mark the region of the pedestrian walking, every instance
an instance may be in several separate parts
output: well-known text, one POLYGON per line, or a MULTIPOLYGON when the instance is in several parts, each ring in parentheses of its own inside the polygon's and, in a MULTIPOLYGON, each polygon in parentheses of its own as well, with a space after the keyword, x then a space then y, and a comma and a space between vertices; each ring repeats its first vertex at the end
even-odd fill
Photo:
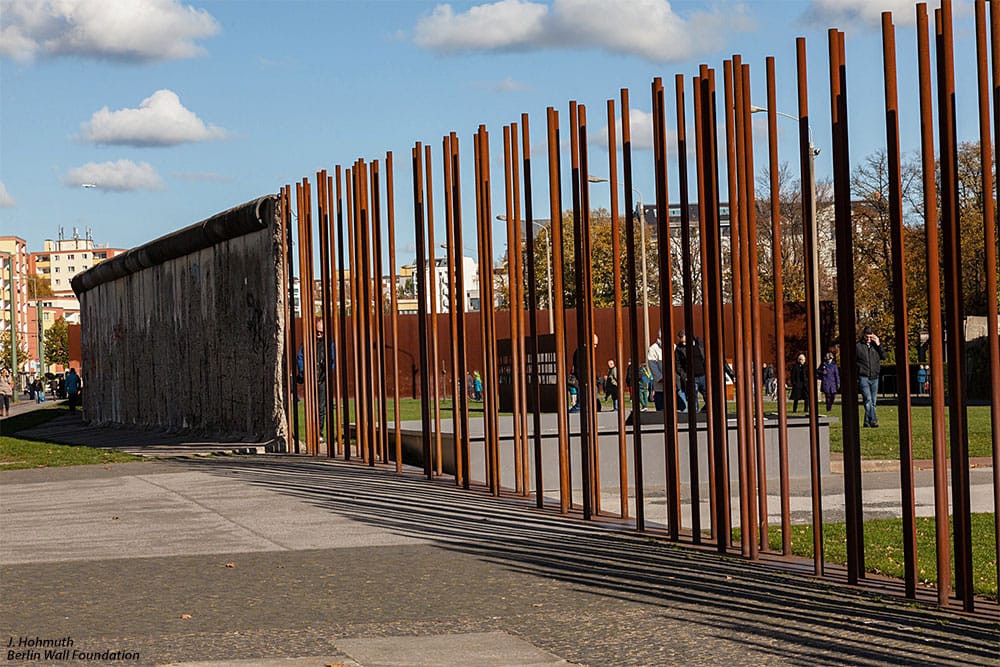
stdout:
POLYGON ((481 374, 478 370, 474 370, 473 375, 473 400, 479 401, 483 401, 483 392, 484 386, 481 374))
POLYGON ((806 365, 806 358, 805 354, 799 354, 796 363, 792 366, 791 373, 791 399, 793 403, 793 408, 792 412, 797 412, 798 402, 802 400, 805 413, 808 414, 810 409, 809 402, 808 384, 811 375, 806 365))
POLYGON ((761 389, 765 397, 773 400, 775 391, 775 372, 773 364, 762 363, 762 387, 761 389))
POLYGON ((825 356, 824 360, 817 370, 817 377, 820 381, 820 388, 825 397, 826 407, 827 413, 831 412, 837 393, 840 391, 840 375, 839 368, 832 353, 828 352, 825 356))
POLYGON ((9 417, 10 405, 13 395, 13 385, 10 373, 7 369, 3 369, 0 373, 0 412, 0 416, 9 417))
POLYGON ((707 402, 706 366, 703 341, 696 336, 692 337, 691 352, 691 358, 695 392, 691 397, 686 397, 687 383, 687 340, 685 330, 681 329, 677 335, 677 342, 674 350, 676 367, 680 393, 682 387, 685 394, 685 400, 693 411, 698 412, 698 394, 701 394, 703 401, 707 402))
POLYGON ((662 331, 658 331, 657 338, 655 342, 649 347, 647 354, 647 363, 651 376, 652 391, 654 392, 654 406, 657 411, 664 411, 664 392, 665 380, 663 372, 663 358, 662 331))
POLYGON ((860 389, 864 402, 864 427, 878 428, 879 424, 876 410, 881 361, 887 357, 886 352, 882 350, 879 338, 870 326, 866 326, 863 331, 861 339, 857 345, 857 366, 860 389))
POLYGON ((612 401, 613 410, 619 410, 619 391, 618 372, 614 359, 609 359, 607 363, 608 365, 608 373, 606 377, 604 385, 605 389, 605 396, 612 401))
POLYGON ((80 393, 82 389, 82 380, 74 368, 70 368, 65 382, 70 411, 75 411, 79 401, 80 393))

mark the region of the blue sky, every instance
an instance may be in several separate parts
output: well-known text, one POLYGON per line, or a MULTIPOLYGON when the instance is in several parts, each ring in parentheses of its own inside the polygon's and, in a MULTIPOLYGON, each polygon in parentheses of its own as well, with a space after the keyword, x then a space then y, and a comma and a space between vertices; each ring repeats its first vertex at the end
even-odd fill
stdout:
MULTIPOLYGON (((820 179, 831 172, 826 28, 845 29, 853 163, 884 145, 880 9, 895 11, 904 151, 918 148, 914 5, 911 0, 807 0, 688 2, 657 0, 505 0, 493 3, 400 1, 0 0, 0 235, 21 235, 35 251, 59 230, 90 227, 96 242, 130 248, 290 183, 359 158, 382 160, 389 149, 395 154, 399 264, 413 258, 409 152, 416 140, 432 145, 437 170, 441 137, 454 130, 461 140, 464 166, 471 168, 472 135, 482 122, 491 132, 494 173, 502 173, 502 126, 529 113, 534 147, 536 217, 546 217, 545 108, 555 105, 566 128, 569 99, 586 104, 592 130, 591 174, 607 174, 607 152, 596 135, 606 120, 606 100, 630 88, 635 144, 651 109, 649 94, 652 77, 663 76, 668 93, 668 126, 674 126, 673 79, 678 72, 690 79, 704 62, 721 72, 723 59, 739 52, 752 68, 753 103, 765 105, 764 58, 777 58, 779 111, 796 114, 795 37, 807 38, 812 119, 820 179)), ((955 2, 960 139, 975 140, 977 131, 972 2, 955 2)), ((634 153, 635 183, 647 202, 654 199, 650 149, 634 153)), ((796 123, 779 120, 781 158, 797 170, 796 123)), ((591 195, 594 206, 608 205, 607 186, 597 185, 591 195)), ((757 115, 757 139, 765 138, 765 118, 757 115)), ((465 185, 465 209, 471 212, 473 197, 465 185)), ((496 190, 493 206, 503 201, 503 190, 496 190)), ((670 198, 677 198, 677 182, 670 183, 670 198)))

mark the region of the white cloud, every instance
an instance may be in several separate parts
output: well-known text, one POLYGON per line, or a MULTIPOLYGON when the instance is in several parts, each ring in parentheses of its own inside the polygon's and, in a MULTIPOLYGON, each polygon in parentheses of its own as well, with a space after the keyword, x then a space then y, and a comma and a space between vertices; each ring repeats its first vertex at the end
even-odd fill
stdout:
POLYGON ((138 164, 128 160, 119 160, 114 162, 96 163, 90 163, 70 170, 64 180, 67 185, 79 187, 86 185, 95 187, 102 190, 119 191, 148 190, 165 190, 165 185, 156 171, 150 164, 143 162, 138 164))
POLYGON ((501 0, 495 3, 475 6, 463 13, 455 14, 449 4, 437 5, 430 16, 419 19, 416 28, 415 41, 420 46, 434 50, 447 51, 480 50, 515 50, 528 47, 544 38, 545 30, 544 22, 549 11, 547 5, 521 0, 501 0))
POLYGON ((81 125, 81 139, 100 144, 121 144, 137 146, 164 146, 226 138, 227 133, 224 129, 213 125, 207 125, 192 112, 182 105, 177 94, 165 89, 157 91, 141 102, 138 108, 112 111, 105 107, 94 113, 90 121, 81 125))
POLYGON ((73 55, 136 62, 171 60, 201 55, 205 50, 195 42, 219 33, 219 25, 207 11, 181 4, 178 0, 3 0, 3 17, 0 23, 0 55, 22 61, 29 61, 38 56, 73 55))
MULTIPOLYGON (((916 23, 915 7, 918 0, 812 0, 804 17, 808 22, 824 26, 840 23, 845 24, 865 24, 876 26, 881 24, 881 12, 892 11, 894 23, 898 25, 911 25, 916 23)), ((932 17, 933 7, 928 7, 932 17)))
POLYGON ((506 92, 520 92, 532 90, 532 87, 527 84, 517 81, 509 77, 508 77, 494 84, 493 89, 497 92, 505 93, 506 92))
POLYGON ((613 53, 636 55, 655 62, 677 61, 699 52, 721 46, 724 35, 732 30, 748 30, 751 24, 741 4, 729 8, 725 15, 717 12, 695 12, 684 18, 674 12, 669 0, 555 0, 549 5, 523 0, 501 0, 495 3, 478 5, 456 15, 450 4, 438 5, 431 14, 419 20, 415 30, 415 41, 419 46, 444 53, 468 51, 525 51, 550 48, 600 48, 613 53))
POLYGON ((8 192, 4 183, 0 180, 0 208, 9 208, 15 206, 15 201, 8 192))
MULTIPOLYGON (((630 108, 630 134, 632 150, 651 150, 653 146, 653 118, 652 113, 648 113, 635 108, 630 108)), ((595 135, 594 140, 597 145, 608 147, 609 141, 606 120, 601 123, 601 128, 595 135)), ((618 145, 618 150, 621 150, 622 134, 621 116, 616 119, 616 141, 618 145)), ((668 145, 671 141, 671 137, 675 137, 676 133, 668 130, 668 145)), ((676 150, 676 140, 673 139, 674 146, 670 146, 669 150, 676 150)))

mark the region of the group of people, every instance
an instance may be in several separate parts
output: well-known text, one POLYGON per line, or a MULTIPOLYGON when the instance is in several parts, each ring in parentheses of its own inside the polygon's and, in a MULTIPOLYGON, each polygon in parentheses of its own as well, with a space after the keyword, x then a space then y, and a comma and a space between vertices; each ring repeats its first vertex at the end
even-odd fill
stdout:
MULTIPOLYGON (((53 380, 57 383, 54 392, 55 396, 68 399, 68 406, 70 411, 75 411, 80 401, 82 386, 82 380, 74 368, 70 368, 66 376, 53 380)), ((15 383, 8 369, 1 369, 0 374, 0 417, 9 417, 15 387, 15 383)), ((26 388, 29 399, 33 399, 38 403, 44 402, 45 392, 45 383, 42 377, 36 377, 28 381, 26 388)))
MULTIPOLYGON (((673 348, 677 390, 676 403, 679 412, 699 410, 698 394, 706 401, 706 367, 704 342, 695 336, 689 346, 685 330, 680 330, 673 348), (693 376, 693 396, 687 396, 689 371, 693 376), (689 350, 691 355, 689 370, 688 361, 689 350)), ((809 383, 811 379, 820 383, 819 389, 825 400, 826 411, 830 412, 841 389, 840 369, 832 352, 827 352, 819 366, 814 371, 808 368, 806 354, 799 354, 790 371, 790 397, 793 412, 797 412, 799 402, 803 403, 805 411, 809 410, 809 383)), ((879 425, 876 411, 879 376, 882 362, 887 355, 872 327, 866 325, 856 348, 859 389, 863 398, 865 412, 863 427, 876 429, 879 425)), ((656 342, 649 347, 647 364, 651 377, 651 389, 656 410, 663 411, 665 403, 662 331, 658 333, 656 342)), ((778 396, 778 379, 772 366, 762 364, 762 390, 766 396, 776 400, 778 396)), ((736 376, 727 363, 724 369, 729 380, 736 376)))

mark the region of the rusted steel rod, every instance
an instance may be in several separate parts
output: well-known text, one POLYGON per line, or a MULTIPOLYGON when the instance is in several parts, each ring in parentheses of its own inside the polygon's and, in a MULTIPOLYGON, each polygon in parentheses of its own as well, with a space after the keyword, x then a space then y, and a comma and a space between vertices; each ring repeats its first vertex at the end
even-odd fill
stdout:
MULTIPOLYGON (((399 342, 398 309, 395 233, 393 156, 391 151, 386 153, 385 163, 386 167, 386 189, 389 274, 390 278, 390 325, 392 348, 392 391, 394 422, 393 452, 396 472, 402 473, 402 445, 401 422, 399 406, 400 401, 399 382, 399 342)), ((345 410, 347 409, 345 396, 345 410)))
POLYGON ((424 475, 430 479, 433 475, 432 456, 429 365, 429 360, 427 316, 427 279, 425 271, 426 264, 424 210, 422 145, 418 141, 412 150, 414 205, 414 219, 417 261, 415 271, 418 302, 418 333, 420 352, 420 367, 423 467, 424 475))
POLYGON ((483 200, 485 189, 483 185, 482 125, 473 137, 473 163, 475 171, 476 197, 476 249, 479 262, 479 337, 482 342, 483 380, 483 390, 481 395, 483 414, 483 457, 486 484, 492 493, 498 493, 494 481, 492 418, 490 413, 487 386, 489 382, 489 364, 488 337, 489 333, 488 310, 492 310, 493 304, 489 299, 487 292, 493 281, 493 263, 486 248, 483 218, 483 200))
POLYGON ((374 403, 376 399, 374 388, 374 372, 372 338, 372 313, 370 239, 370 221, 371 215, 368 182, 368 170, 365 162, 359 158, 355 164, 355 173, 358 186, 356 200, 358 207, 358 215, 356 229, 358 236, 359 261, 360 305, 359 318, 361 327, 362 355, 362 372, 361 414, 363 418, 361 429, 365 435, 368 466, 374 466, 376 462, 376 436, 374 414, 374 403))
MULTIPOLYGON (((700 91, 696 99, 701 116, 702 140, 699 150, 702 155, 702 172, 704 204, 700 204, 700 216, 704 221, 702 228, 707 249, 704 270, 707 274, 706 304, 709 311, 709 322, 719 323, 723 322, 723 308, 721 254, 721 229, 719 223, 719 198, 717 121, 714 70, 703 66, 697 81, 700 91)), ((719 553, 727 552, 730 539, 728 441, 725 390, 725 358, 721 325, 706 329, 707 353, 706 364, 708 391, 714 410, 708 414, 712 424, 712 441, 710 445, 714 451, 714 468, 716 501, 715 534, 719 553)))
POLYGON ((762 357, 758 255, 759 238, 756 217, 755 177, 753 131, 751 116, 751 90, 749 65, 743 64, 744 103, 743 107, 745 134, 745 162, 746 184, 745 189, 747 265, 749 276, 749 319, 751 363, 749 381, 752 385, 749 396, 752 401, 752 415, 754 427, 754 444, 756 452, 756 465, 751 470, 751 488, 757 488, 756 524, 759 528, 758 545, 766 551, 769 547, 766 448, 762 386, 762 357))
POLYGON ((518 387, 518 399, 515 403, 515 419, 520 421, 520 451, 519 462, 523 484, 522 495, 526 496, 530 495, 530 466, 528 456, 528 425, 527 382, 525 326, 525 313, 524 248, 522 232, 520 172, 517 123, 511 123, 512 141, 511 145, 513 192, 513 210, 515 222, 514 244, 518 251, 514 256, 515 272, 514 285, 517 291, 517 298, 513 301, 514 311, 512 315, 517 324, 516 351, 515 367, 517 371, 515 375, 516 386, 518 387))
MULTIPOLYGON (((640 374, 646 358, 647 351, 639 349, 640 331, 640 322, 638 309, 637 253, 635 227, 636 219, 634 212, 632 177, 632 162, 629 95, 627 87, 620 90, 621 106, 623 186, 627 219, 626 232, 626 260, 629 308, 629 319, 631 324, 630 351, 632 362, 632 388, 633 469, 635 504, 635 521, 636 529, 641 532, 645 529, 642 453, 642 422, 640 410, 636 408, 640 395, 640 374)), ((640 217, 639 224, 646 224, 640 217)))
POLYGON ((766 61, 767 79, 767 103, 769 154, 770 209, 771 219, 771 243, 773 282, 774 326, 776 343, 775 374, 778 383, 776 393, 780 392, 781 398, 778 402, 778 447, 781 517, 782 555, 791 555, 791 539, 787 412, 787 403, 784 399, 785 358, 784 325, 784 308, 782 256, 780 165, 778 161, 775 62, 774 57, 768 57, 766 61))
MULTIPOLYGON (((701 96, 702 87, 698 78, 693 76, 692 80, 695 138, 696 188, 699 207, 703 206, 702 202, 708 202, 705 192, 704 156, 701 148, 704 144, 703 120, 701 96)), ((711 328, 707 296, 709 292, 708 281, 708 247, 704 215, 699 215, 699 222, 701 290, 701 319, 706 361, 712 353, 711 349, 712 339, 708 334, 711 328)), ((714 420, 711 415, 720 408, 713 403, 714 394, 707 390, 706 407, 709 416, 706 422, 706 433, 709 492, 709 522, 711 539, 715 539, 716 495, 715 452, 713 447, 714 437, 714 420)), ((706 390, 709 386, 709 378, 712 371, 709 363, 706 367, 706 390)), ((724 401, 723 414, 728 409, 724 401)), ((729 512, 729 507, 727 502, 724 511, 729 512)))
MULTIPOLYGON (((982 176, 983 208, 988 335, 990 356, 991 418, 994 506, 994 523, 996 550, 996 578, 1000 583, 1000 513, 995 511, 1000 508, 1000 421, 1000 327, 998 323, 997 246, 993 169, 993 143, 990 126, 989 53, 987 45, 987 21, 985 0, 977 0, 975 4, 980 143, 980 169, 982 176)), ((1000 135, 1000 113, 996 110, 1000 100, 1000 16, 997 2, 991 5, 990 18, 992 22, 993 88, 995 122, 1000 135)))
POLYGON ((356 227, 359 271, 358 275, 360 299, 359 317, 361 349, 361 366, 363 370, 361 377, 361 417, 360 426, 365 435, 367 461, 371 467, 375 464, 375 440, 372 417, 372 405, 376 398, 372 387, 374 370, 372 366, 370 267, 369 243, 370 233, 370 206, 367 187, 368 169, 364 161, 358 159, 355 163, 355 175, 357 187, 355 198, 358 212, 356 227))
POLYGON ((378 394, 379 458, 384 464, 389 462, 388 423, 387 406, 388 382, 385 337, 385 292, 383 288, 383 249, 381 223, 381 184, 379 163, 376 159, 371 166, 373 214, 372 218, 373 244, 373 259, 374 267, 373 284, 375 292, 374 312, 376 321, 375 342, 378 368, 375 376, 378 384, 378 394))
MULTIPOLYGON (((842 417, 843 421, 845 508, 848 582, 854 584, 865 575, 864 561, 863 518, 860 436, 856 405, 856 388, 858 383, 854 262, 849 149, 846 62, 843 31, 829 30, 832 135, 833 159, 835 231, 837 247, 838 320, 840 329, 841 354, 843 359, 842 384, 845 399, 850 394, 851 401, 843 401, 842 417)), ((817 360, 815 356, 808 361, 810 370, 816 368, 817 360)), ((815 389, 815 382, 810 382, 810 388, 815 389)), ((811 406, 818 402, 811 400, 811 406)))
POLYGON ((343 398, 340 394, 340 385, 337 374, 340 363, 338 356, 343 352, 339 334, 340 305, 338 300, 337 283, 336 223, 337 203, 333 175, 327 174, 326 188, 327 206, 327 222, 330 245, 329 259, 330 265, 330 283, 329 287, 331 308, 331 320, 325 324, 331 345, 332 355, 330 371, 327 378, 328 389, 333 405, 326 419, 331 436, 328 445, 328 456, 335 457, 343 453, 343 433, 337 411, 344 408, 343 398))
POLYGON ((743 178, 737 152, 742 126, 742 116, 734 113, 741 100, 737 98, 742 88, 738 56, 734 56, 733 60, 724 62, 724 87, 727 167, 727 179, 729 195, 732 314, 733 321, 732 332, 734 355, 736 414, 737 455, 740 519, 740 547, 742 556, 749 557, 754 546, 753 526, 748 509, 752 495, 749 486, 749 438, 745 360, 745 333, 743 325, 744 278, 741 248, 743 226, 740 221, 745 214, 740 191, 743 178))
POLYGON ((432 165, 431 145, 425 145, 424 150, 424 167, 426 183, 426 203, 428 270, 429 271, 428 288, 430 319, 430 374, 434 417, 433 464, 435 476, 443 475, 441 419, 440 403, 441 399, 439 340, 438 321, 440 288, 437 272, 436 247, 434 228, 432 165))
POLYGON ((566 389, 567 385, 567 353, 565 335, 565 313, 564 308, 562 207, 560 168, 560 140, 558 111, 551 107, 547 107, 547 120, 550 216, 550 239, 552 243, 553 283, 553 302, 550 306, 554 312, 554 326, 556 354, 559 449, 560 513, 569 513, 571 505, 571 487, 569 453, 569 432, 566 389))
POLYGON ((599 400, 596 378, 601 369, 597 366, 597 338, 594 325, 591 224, 591 217, 589 171, 589 149, 587 137, 587 118, 585 105, 578 105, 579 131, 579 154, 580 166, 579 173, 581 194, 582 224, 583 235, 581 240, 584 251, 583 259, 585 295, 586 307, 584 311, 586 328, 588 381, 592 382, 590 393, 591 398, 586 405, 590 409, 589 418, 589 434, 591 506, 594 515, 601 513, 599 436, 598 429, 597 411, 599 400))
POLYGON ((493 263, 496 254, 494 250, 493 237, 492 180, 490 157, 489 135, 485 126, 481 126, 481 149, 483 181, 483 219, 488 261, 489 277, 487 283, 490 307, 485 310, 489 324, 489 334, 485 341, 490 360, 489 373, 489 381, 494 389, 489 396, 489 408, 493 423, 492 438, 492 463, 494 475, 494 485, 496 496, 501 493, 503 486, 500 462, 499 385, 495 307, 496 303, 495 292, 495 273, 493 263))
POLYGON ((959 186, 958 177, 952 13, 951 0, 942 0, 941 8, 935 11, 937 46, 941 198, 941 212, 943 247, 943 267, 945 275, 945 320, 947 329, 948 393, 952 484, 952 502, 955 574, 955 589, 965 611, 974 611, 968 448, 968 420, 966 402, 965 371, 964 309, 962 285, 962 256, 958 196, 959 186))
MULTIPOLYGON (((621 230, 618 196, 617 144, 616 117, 614 100, 607 100, 607 118, 611 220, 612 256, 612 276, 614 299, 615 355, 614 359, 618 383, 615 392, 618 441, 619 467, 619 513, 622 518, 629 517, 628 488, 627 439, 625 428, 624 393, 625 379, 623 328, 621 253, 621 230)), ((638 368, 634 367, 633 373, 638 372, 638 368)))
POLYGON ((491 184, 489 154, 489 135, 484 125, 480 125, 477 135, 477 154, 479 194, 477 209, 479 213, 480 251, 480 278, 481 310, 483 322, 484 389, 483 404, 486 426, 486 435, 489 487, 493 495, 499 495, 501 491, 500 461, 499 457, 498 386, 496 339, 492 230, 491 184))
POLYGON ((505 216, 507 241, 507 271, 509 314, 508 331, 510 338, 509 379, 513 405, 512 427, 513 431, 512 445, 515 488, 515 493, 522 494, 527 481, 523 478, 520 406, 520 393, 518 360, 519 334, 515 313, 518 295, 515 257, 521 254, 515 227, 520 222, 515 220, 513 187, 511 143, 511 126, 503 126, 504 160, 505 216))
POLYGON ((655 77, 651 85, 653 120, 654 168, 657 214, 657 236, 660 279, 660 303, 663 386, 664 448, 667 501, 667 526, 669 538, 676 541, 679 537, 680 521, 680 488, 677 439, 676 372, 673 344, 675 337, 673 310, 673 289, 671 244, 670 233, 665 101, 664 89, 661 78, 655 77))
MULTIPOLYGON (((811 185, 815 182, 809 113, 806 44, 804 38, 797 38, 796 43, 797 52, 800 179, 802 186, 802 213, 804 273, 806 287, 806 300, 807 364, 814 365, 816 353, 811 342, 815 340, 818 323, 813 316, 815 310, 813 301, 818 296, 807 286, 816 285, 813 247, 817 241, 812 222, 815 218, 815 192, 811 185)), ((823 573, 822 488, 818 444, 819 440, 818 427, 813 408, 809 424, 811 500, 813 538, 814 574, 820 577, 823 573)), ((855 384, 842 376, 842 402, 844 414, 853 414, 855 426, 857 421, 855 384)), ((815 407, 815 382, 808 384, 814 390, 807 396, 811 406, 815 407)), ((850 344, 842 352, 843 366, 847 364, 845 351, 855 356, 850 344)), ((841 324, 841 328, 849 326, 853 334, 853 324, 841 324)), ((839 269, 844 271, 844 265, 838 262, 839 269)))
POLYGON ((470 487, 469 466, 469 451, 470 447, 468 393, 465 379, 467 374, 465 309, 466 305, 466 291, 464 265, 464 250, 461 207, 460 164, 459 141, 455 132, 449 134, 449 145, 448 158, 450 162, 451 184, 451 204, 453 212, 453 251, 459 268, 456 272, 455 288, 457 297, 456 320, 456 338, 454 344, 456 349, 458 365, 455 373, 462 379, 462 388, 458 397, 458 419, 460 423, 460 436, 456 436, 456 482, 466 489, 470 487))
POLYGON ((350 460, 351 455, 349 374, 349 362, 352 358, 348 353, 348 327, 349 305, 347 294, 347 281, 349 274, 345 261, 346 246, 344 234, 345 230, 342 177, 342 169, 340 165, 335 167, 337 219, 337 275, 340 309, 337 322, 340 345, 338 349, 339 393, 342 403, 340 407, 341 432, 343 443, 345 460, 350 460))
POLYGON ((326 453, 329 458, 336 455, 335 419, 334 410, 335 402, 331 370, 332 364, 331 351, 335 351, 333 340, 333 322, 336 305, 333 298, 331 264, 331 238, 330 233, 332 214, 330 187, 331 181, 325 169, 317 174, 318 198, 321 203, 319 223, 320 233, 322 316, 324 328, 324 349, 325 368, 321 394, 319 400, 324 402, 326 433, 326 453))
POLYGON ((360 321, 359 310, 363 309, 360 294, 358 247, 356 227, 358 222, 356 168, 345 169, 345 193, 346 197, 350 300, 351 309, 350 316, 351 348, 351 386, 354 396, 354 431, 358 457, 363 461, 367 461, 367 451, 362 425, 361 405, 362 385, 362 339, 360 335, 360 321))
POLYGON ((731 225, 733 244, 733 261, 734 327, 741 341, 737 348, 736 358, 738 414, 743 418, 738 420, 744 443, 741 449, 741 521, 746 527, 741 540, 742 554, 754 560, 758 555, 758 528, 756 517, 755 450, 752 385, 752 345, 749 252, 748 247, 754 241, 749 236, 750 202, 746 192, 754 177, 747 173, 746 147, 747 117, 744 112, 750 92, 745 92, 744 64, 737 54, 733 59, 734 108, 726 110, 734 115, 735 145, 729 152, 735 157, 736 196, 730 199, 731 225), (733 200, 738 202, 736 220, 732 218, 733 200))
POLYGON ((454 238, 454 210, 451 137, 446 135, 442 141, 442 175, 444 194, 446 241, 445 250, 447 270, 449 325, 449 344, 451 368, 452 410, 452 443, 456 485, 462 485, 462 455, 461 444, 463 436, 463 424, 460 411, 460 392, 464 390, 465 382, 464 374, 459 375, 459 368, 457 338, 459 299, 463 297, 456 290, 456 267, 462 267, 460 252, 456 258, 454 238))
POLYGON ((899 451, 900 455, 900 484, 902 511, 904 578, 905 596, 915 598, 917 569, 915 507, 912 437, 912 415, 909 370, 908 317, 901 178, 895 35, 891 12, 882 12, 882 22, 886 128, 889 186, 889 209, 892 252, 893 300, 895 315, 895 356, 898 366, 907 370, 897 374, 899 451))
POLYGON ((305 400, 306 434, 306 454, 316 455, 318 448, 318 436, 316 427, 318 423, 318 412, 315 352, 315 320, 313 310, 313 256, 311 238, 312 231, 311 192, 308 179, 303 179, 296 188, 299 216, 299 227, 300 295, 303 329, 303 368, 305 400))
MULTIPOLYGON (((544 505, 544 490, 543 486, 541 420, 541 368, 537 326, 537 287, 534 257, 534 225, 532 195, 530 136, 528 121, 528 114, 524 113, 521 117, 525 220, 526 243, 528 255, 527 274, 528 316, 528 353, 531 358, 528 390, 532 398, 533 440, 533 450, 535 494, 536 505, 540 510, 544 505)), ((552 239, 550 235, 548 243, 551 248, 552 239)), ((553 304, 547 304, 551 310, 553 304)))
MULTIPOLYGON (((681 255, 684 329, 687 333, 686 368, 687 383, 685 388, 689 401, 687 416, 689 459, 691 522, 692 541, 696 544, 701 544, 701 530, 699 456, 697 411, 691 408, 690 397, 696 396, 693 362, 695 339, 692 251, 691 244, 689 188, 687 162, 686 108, 683 75, 677 74, 675 78, 675 101, 677 144, 677 161, 679 193, 681 236, 681 255)), ((706 403, 706 413, 711 409, 706 403)))
POLYGON ((582 503, 583 519, 590 520, 594 513, 593 497, 592 436, 592 415, 596 405, 594 401, 594 371, 592 363, 592 337, 588 335, 589 285, 587 281, 587 270, 589 258, 585 244, 586 229, 588 220, 582 199, 581 166, 581 118, 576 101, 571 101, 569 107, 571 128, 570 139, 573 213, 575 285, 577 329, 576 350, 573 355, 573 370, 578 383, 578 397, 580 432, 580 464, 583 493, 582 503))
POLYGON ((934 487, 935 522, 938 602, 941 606, 948 604, 952 588, 949 509, 948 497, 945 406, 944 351, 941 300, 941 287, 937 201, 936 163, 934 149, 934 121, 931 97, 932 85, 927 7, 923 2, 916 6, 917 24, 921 138, 921 153, 923 184, 923 206, 925 221, 930 366, 934 487))
POLYGON ((363 280, 363 300, 364 308, 363 329, 363 339, 366 343, 364 351, 365 369, 364 380, 365 418, 366 436, 368 440, 368 464, 374 466, 378 458, 378 427, 376 413, 376 402, 378 398, 376 373, 377 371, 374 328, 374 307, 372 265, 372 214, 368 166, 363 160, 359 160, 357 170, 360 188, 361 215, 359 228, 361 233, 361 258, 362 272, 359 277, 363 280))

